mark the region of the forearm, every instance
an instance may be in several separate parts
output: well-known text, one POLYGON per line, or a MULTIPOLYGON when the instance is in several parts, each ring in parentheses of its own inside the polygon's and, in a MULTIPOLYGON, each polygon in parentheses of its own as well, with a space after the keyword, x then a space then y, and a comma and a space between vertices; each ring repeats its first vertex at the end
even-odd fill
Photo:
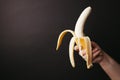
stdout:
POLYGON ((99 63, 102 68, 112 80, 119 80, 120 78, 120 64, 119 64, 107 54, 104 52, 103 56, 104 54, 103 59, 100 63, 99 63))

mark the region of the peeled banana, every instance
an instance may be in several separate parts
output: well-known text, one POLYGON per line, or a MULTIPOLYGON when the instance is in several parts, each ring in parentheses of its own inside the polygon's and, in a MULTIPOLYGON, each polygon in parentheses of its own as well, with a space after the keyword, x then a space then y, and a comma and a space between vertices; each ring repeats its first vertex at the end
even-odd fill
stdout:
POLYGON ((89 37, 87 35, 86 37, 83 31, 84 29, 84 25, 87 18, 91 11, 91 7, 89 5, 87 8, 83 10, 83 11, 79 17, 77 21, 75 26, 75 30, 74 31, 72 30, 67 29, 61 32, 58 38, 56 50, 58 50, 66 33, 68 33, 68 32, 72 34, 73 36, 70 41, 69 46, 69 54, 70 62, 73 68, 75 67, 74 54, 74 49, 75 43, 79 48, 80 53, 83 49, 84 50, 86 51, 86 57, 85 62, 86 60, 87 69, 89 69, 93 66, 92 61, 92 54, 91 41, 89 37))

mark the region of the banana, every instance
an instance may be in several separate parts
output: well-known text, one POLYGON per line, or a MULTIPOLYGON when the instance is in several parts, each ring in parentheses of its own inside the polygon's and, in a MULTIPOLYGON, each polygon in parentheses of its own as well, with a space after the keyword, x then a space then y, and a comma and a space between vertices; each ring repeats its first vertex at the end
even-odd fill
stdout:
POLYGON ((86 60, 87 69, 89 69, 93 66, 92 61, 92 54, 91 41, 89 37, 90 36, 85 36, 84 31, 83 33, 84 27, 85 22, 91 11, 91 7, 89 5, 87 8, 83 10, 83 11, 79 17, 77 21, 75 26, 75 30, 74 31, 69 29, 67 29, 61 32, 58 38, 56 50, 58 50, 60 46, 62 43, 62 41, 64 37, 68 32, 72 34, 73 36, 70 41, 69 46, 69 54, 70 62, 73 68, 75 67, 74 54, 74 49, 75 43, 79 48, 80 53, 83 49, 84 50, 86 51, 86 57, 85 62, 86 60))

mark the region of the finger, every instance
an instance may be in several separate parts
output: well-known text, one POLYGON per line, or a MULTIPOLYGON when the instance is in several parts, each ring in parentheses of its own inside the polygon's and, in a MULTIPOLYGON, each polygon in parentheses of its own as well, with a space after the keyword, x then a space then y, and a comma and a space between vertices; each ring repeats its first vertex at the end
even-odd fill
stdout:
POLYGON ((85 61, 87 57, 86 54, 81 54, 79 51, 79 54, 85 61))
POLYGON ((101 50, 99 50, 93 53, 93 59, 94 59, 98 56, 100 56, 101 52, 101 50))
POLYGON ((93 46, 97 46, 97 43, 93 41, 91 41, 91 43, 93 46))
POLYGON ((79 51, 79 54, 85 61, 87 56, 86 55, 86 50, 81 50, 83 51, 79 51))
POLYGON ((99 63, 101 60, 102 62, 103 56, 99 56, 92 61, 94 63, 99 63))
POLYGON ((86 61, 87 57, 85 54, 84 56, 81 57, 86 61))
POLYGON ((79 50, 79 54, 82 56, 85 56, 86 54, 86 50, 82 50, 80 52, 79 50))
POLYGON ((103 51, 101 50, 96 51, 93 55, 93 61, 94 63, 99 62, 102 60, 103 56, 103 51))
POLYGON ((91 44, 93 48, 96 47, 97 44, 95 42, 91 41, 91 44))
POLYGON ((100 48, 97 43, 96 43, 92 41, 91 40, 91 44, 93 49, 96 48, 100 48))
POLYGON ((94 48, 92 51, 92 53, 94 53, 98 51, 100 51, 102 50, 98 48, 94 48))
POLYGON ((75 46, 74 49, 75 51, 79 51, 79 47, 77 46, 75 46))

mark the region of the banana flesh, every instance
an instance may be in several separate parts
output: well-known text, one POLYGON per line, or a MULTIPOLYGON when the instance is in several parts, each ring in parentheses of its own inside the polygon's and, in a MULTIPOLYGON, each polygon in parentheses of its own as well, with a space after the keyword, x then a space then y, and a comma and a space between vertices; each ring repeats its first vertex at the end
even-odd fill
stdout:
POLYGON ((75 26, 75 30, 74 31, 72 30, 67 29, 61 32, 58 38, 56 50, 58 50, 61 44, 64 37, 68 32, 72 34, 73 36, 70 41, 69 46, 69 54, 70 62, 73 68, 75 67, 74 54, 74 47, 76 44, 79 48, 80 53, 83 49, 84 50, 86 51, 86 57, 85 62, 86 60, 87 69, 90 69, 91 68, 93 64, 92 63, 92 54, 91 41, 89 37, 84 35, 83 29, 84 31, 84 25, 87 18, 91 11, 91 7, 86 7, 88 8, 84 9, 77 21, 75 26))

